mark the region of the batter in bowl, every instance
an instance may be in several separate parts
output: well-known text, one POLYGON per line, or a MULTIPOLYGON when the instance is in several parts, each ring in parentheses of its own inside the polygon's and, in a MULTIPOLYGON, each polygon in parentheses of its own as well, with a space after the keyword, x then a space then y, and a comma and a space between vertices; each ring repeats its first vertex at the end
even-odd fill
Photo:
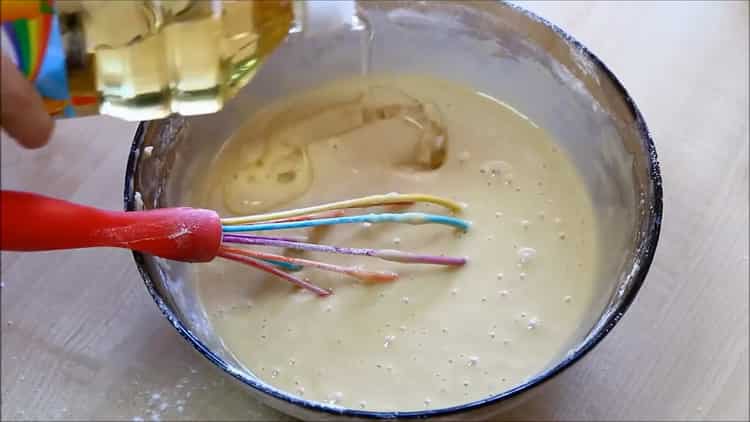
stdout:
MULTIPOLYGON (((220 260, 195 266, 199 292, 211 324, 228 349, 251 372, 276 387, 305 398, 351 408, 388 411, 447 407, 481 399, 512 388, 560 359, 582 323, 592 299, 597 271, 596 223, 588 194, 572 163, 543 129, 496 99, 463 86, 419 75, 339 81, 269 106, 254 115, 225 145, 213 164, 195 177, 190 205, 215 209, 225 216, 249 214, 387 192, 420 192, 448 197, 468 204, 461 216, 474 224, 465 234, 443 226, 359 225, 283 233, 304 236, 315 242, 356 247, 394 248, 425 253, 470 257, 469 264, 457 269, 387 262, 358 257, 305 253, 305 257, 339 264, 397 271, 402 278, 389 284, 363 284, 345 276, 305 269, 302 273, 317 284, 335 290, 333 295, 322 299, 239 264, 220 260)), ((409 208, 429 212, 443 212, 427 204, 409 208)))

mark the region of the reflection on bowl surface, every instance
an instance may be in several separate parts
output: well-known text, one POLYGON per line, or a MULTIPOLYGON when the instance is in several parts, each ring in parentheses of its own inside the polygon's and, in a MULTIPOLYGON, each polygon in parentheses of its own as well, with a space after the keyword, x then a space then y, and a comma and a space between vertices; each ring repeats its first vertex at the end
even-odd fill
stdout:
POLYGON ((295 35, 273 56, 246 90, 218 114, 187 119, 177 117, 140 125, 126 174, 126 207, 133 209, 137 191, 146 208, 188 205, 217 209, 224 215, 247 214, 387 191, 418 191, 448 196, 470 204, 462 216, 476 223, 465 235, 443 227, 361 226, 302 233, 319 242, 471 256, 471 263, 458 271, 313 254, 306 257, 347 265, 354 263, 401 272, 401 280, 391 284, 367 285, 305 269, 303 273, 336 293, 321 300, 243 267, 222 261, 190 266, 136 254, 136 261, 155 301, 182 335, 205 355, 269 405, 297 417, 488 417, 517 401, 511 399, 558 373, 592 348, 620 318, 644 280, 658 237, 661 214, 661 184, 653 145, 639 112, 613 75, 582 46, 554 27, 513 6, 486 2, 458 3, 366 2, 360 12, 374 32, 368 78, 361 79, 363 34, 361 28, 307 38, 295 35))

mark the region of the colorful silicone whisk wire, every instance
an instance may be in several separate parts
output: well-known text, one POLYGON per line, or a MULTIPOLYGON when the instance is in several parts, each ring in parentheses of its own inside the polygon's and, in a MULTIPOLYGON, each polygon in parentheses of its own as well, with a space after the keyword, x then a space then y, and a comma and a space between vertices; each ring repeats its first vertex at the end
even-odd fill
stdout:
POLYGON ((371 270, 358 266, 345 266, 261 250, 266 247, 287 250, 361 256, 402 263, 427 264, 458 267, 467 263, 466 257, 427 255, 393 249, 359 248, 313 243, 298 236, 269 236, 265 232, 354 224, 438 224, 466 232, 471 225, 468 221, 452 216, 411 211, 401 212, 372 212, 351 215, 352 210, 388 206, 407 206, 419 203, 433 204, 457 213, 464 209, 462 205, 452 200, 425 194, 392 194, 375 195, 301 208, 247 216, 222 218, 212 210, 185 208, 161 208, 145 211, 118 212, 102 210, 30 193, 9 191, 2 191, 2 235, 2 250, 33 251, 107 246, 126 248, 170 259, 189 262, 208 262, 218 257, 244 264, 288 281, 320 296, 331 295, 331 290, 318 286, 307 279, 294 273, 306 267, 342 274, 364 282, 389 282, 398 279, 398 274, 392 271, 371 270))

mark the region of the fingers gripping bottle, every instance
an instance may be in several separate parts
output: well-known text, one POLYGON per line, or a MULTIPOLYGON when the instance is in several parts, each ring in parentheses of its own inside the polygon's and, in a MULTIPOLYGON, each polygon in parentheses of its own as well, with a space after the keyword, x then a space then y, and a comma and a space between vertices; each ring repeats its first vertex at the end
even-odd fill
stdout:
POLYGON ((316 30, 315 26, 350 22, 355 13, 353 1, 296 2, 289 0, 51 0, 1 0, 0 4, 2 53, 10 58, 40 92, 50 113, 60 117, 105 114, 128 120, 148 120, 166 117, 171 114, 192 115, 215 112, 252 78, 265 58, 283 41, 290 30, 316 30), (310 10, 326 18, 309 19, 310 10))

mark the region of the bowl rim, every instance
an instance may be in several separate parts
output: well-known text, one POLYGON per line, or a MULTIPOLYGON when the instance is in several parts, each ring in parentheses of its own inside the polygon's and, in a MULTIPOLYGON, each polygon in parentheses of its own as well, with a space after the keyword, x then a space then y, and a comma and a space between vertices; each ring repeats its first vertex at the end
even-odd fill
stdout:
MULTIPOLYGON (((581 52, 612 84, 622 97, 634 118, 635 128, 645 150, 649 168, 648 180, 652 194, 651 203, 647 214, 645 234, 639 242, 634 261, 639 264, 632 273, 629 289, 625 292, 618 304, 594 328, 595 332, 589 335, 575 349, 574 353, 569 353, 557 364, 542 371, 517 386, 487 398, 449 407, 411 411, 368 411, 340 407, 303 399, 273 387, 259 379, 252 379, 233 369, 186 328, 156 288, 146 268, 145 254, 133 252, 134 260, 148 292, 167 319, 183 338, 212 363, 243 384, 283 402, 297 406, 309 411, 323 412, 329 415, 371 419, 413 419, 453 415, 476 410, 483 407, 509 400, 524 392, 553 378, 578 361, 597 345, 615 327, 635 298, 643 284, 652 262, 659 239, 663 213, 663 194, 661 173, 653 139, 644 119, 634 100, 614 74, 600 59, 581 43, 556 25, 528 10, 501 0, 500 5, 510 8, 531 20, 545 26, 561 38, 568 46, 581 52)), ((140 122, 136 131, 129 155, 125 173, 124 202, 126 212, 135 210, 135 193, 133 184, 139 161, 139 151, 144 141, 148 122, 140 122)))

